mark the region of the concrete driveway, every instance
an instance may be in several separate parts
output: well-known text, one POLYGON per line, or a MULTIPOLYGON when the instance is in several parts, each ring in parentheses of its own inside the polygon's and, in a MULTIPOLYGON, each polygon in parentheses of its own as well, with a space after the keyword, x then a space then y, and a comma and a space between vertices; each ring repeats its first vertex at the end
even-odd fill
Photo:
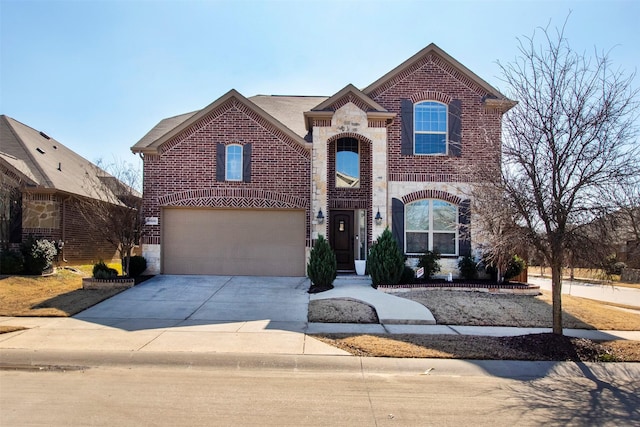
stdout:
POLYGON ((126 330, 135 330, 174 326, 257 321, 265 321, 269 327, 283 330, 304 331, 306 327, 309 298, 307 291, 309 287, 308 279, 303 277, 194 276, 182 276, 160 275, 115 296, 75 316, 75 318, 97 323, 105 323, 126 330))

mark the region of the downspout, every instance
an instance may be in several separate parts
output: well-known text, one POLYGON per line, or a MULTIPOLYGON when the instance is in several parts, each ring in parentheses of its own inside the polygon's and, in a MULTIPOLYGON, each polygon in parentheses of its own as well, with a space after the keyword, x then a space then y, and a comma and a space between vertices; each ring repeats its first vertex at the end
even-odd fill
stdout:
POLYGON ((62 214, 61 223, 62 230, 61 237, 62 245, 59 245, 62 253, 62 262, 68 263, 65 257, 64 245, 66 241, 66 209, 67 201, 71 199, 71 196, 67 196, 67 197, 62 199, 62 214))

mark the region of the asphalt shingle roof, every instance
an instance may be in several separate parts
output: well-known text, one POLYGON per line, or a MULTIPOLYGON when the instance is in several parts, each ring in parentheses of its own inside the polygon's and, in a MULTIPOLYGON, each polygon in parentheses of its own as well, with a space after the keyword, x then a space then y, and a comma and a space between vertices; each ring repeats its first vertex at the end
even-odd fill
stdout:
POLYGON ((53 138, 22 123, 5 115, 0 115, 0 161, 5 163, 27 179, 27 185, 41 189, 52 189, 72 194, 104 200, 113 201, 111 195, 100 194, 101 185, 99 176, 104 177, 110 175, 98 167, 53 138))

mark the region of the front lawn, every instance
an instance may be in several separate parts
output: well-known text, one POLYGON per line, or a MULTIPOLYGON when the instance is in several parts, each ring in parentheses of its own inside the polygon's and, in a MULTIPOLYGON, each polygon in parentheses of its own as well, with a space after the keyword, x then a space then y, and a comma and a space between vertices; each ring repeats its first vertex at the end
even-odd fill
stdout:
MULTIPOLYGON (((91 277, 92 265, 81 266, 65 268, 58 268, 55 273, 49 276, 0 276, 0 316, 12 316, 19 317, 23 316, 38 317, 65 317, 74 315, 122 291, 124 289, 102 290, 82 290, 82 277, 91 277)), ((109 266, 120 270, 117 263, 109 266)))

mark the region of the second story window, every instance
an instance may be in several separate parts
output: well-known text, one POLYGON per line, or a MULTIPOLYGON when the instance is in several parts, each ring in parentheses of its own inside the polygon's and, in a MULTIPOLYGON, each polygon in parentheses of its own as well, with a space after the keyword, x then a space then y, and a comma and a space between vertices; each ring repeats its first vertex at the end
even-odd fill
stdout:
POLYGON ((242 146, 233 144, 226 146, 225 165, 225 180, 230 181, 242 181, 243 177, 243 150, 242 146))
POLYGON ((356 188, 360 187, 360 179, 359 175, 360 171, 359 162, 359 141, 354 138, 340 138, 336 144, 336 187, 341 188, 356 188))
POLYGON ((447 105, 433 101, 425 101, 414 105, 414 154, 430 155, 435 154, 447 154, 447 105))

